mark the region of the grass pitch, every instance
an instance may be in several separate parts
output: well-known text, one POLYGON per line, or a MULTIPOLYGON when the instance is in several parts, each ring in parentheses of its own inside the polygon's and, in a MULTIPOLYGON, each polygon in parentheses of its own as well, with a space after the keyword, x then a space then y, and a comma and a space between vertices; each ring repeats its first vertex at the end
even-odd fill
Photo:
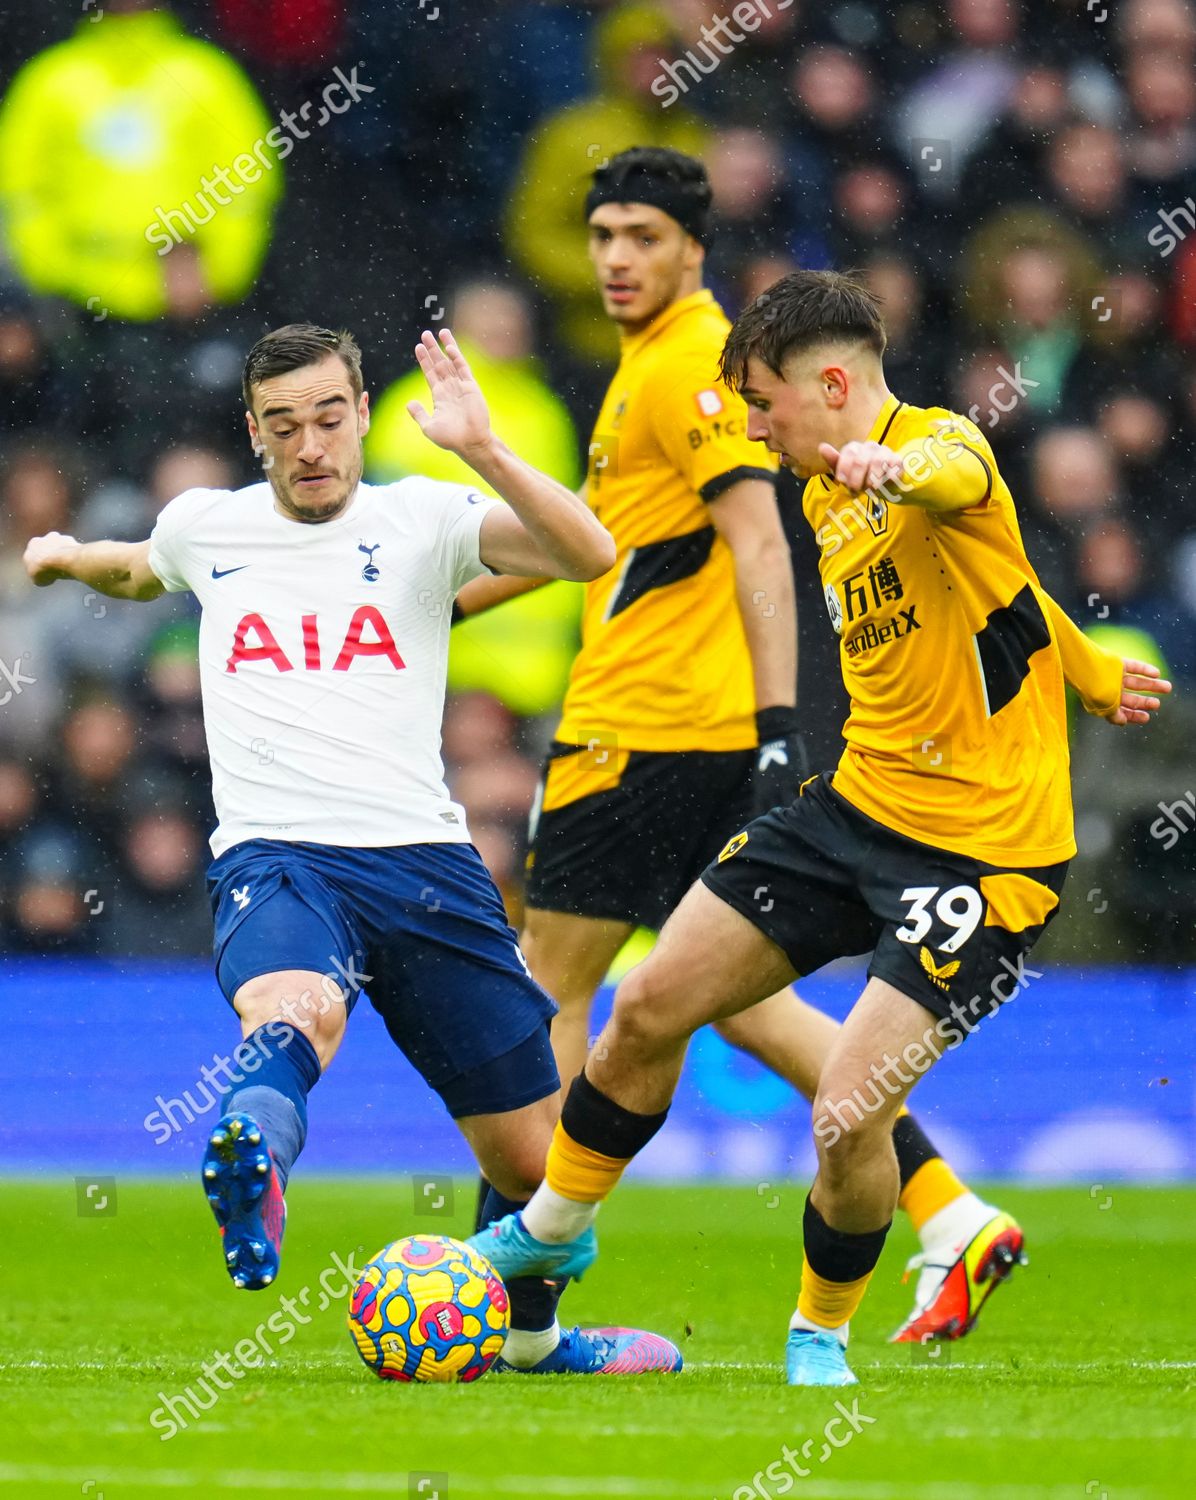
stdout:
POLYGON ((300 1173, 289 1196, 291 1215, 281 1280, 263 1293, 235 1293, 225 1279, 209 1214, 196 1184, 120 1180, 116 1215, 78 1215, 72 1181, 0 1182, 4 1293, 0 1310, 0 1495, 121 1500, 174 1495, 409 1496, 435 1500, 544 1496, 769 1500, 788 1494, 846 1500, 1126 1500, 1192 1495, 1196 1489, 1196 1328, 1189 1285, 1196 1189, 1002 1190, 995 1196, 1024 1222, 1032 1264, 995 1296, 974 1335, 935 1356, 883 1342, 908 1309, 899 1275, 914 1238, 900 1218, 855 1328, 851 1360, 862 1384, 844 1393, 787 1389, 780 1373, 780 1351, 795 1289, 803 1189, 623 1187, 601 1214, 601 1260, 562 1308, 569 1320, 637 1323, 669 1334, 683 1346, 688 1367, 681 1377, 532 1380, 490 1376, 470 1387, 412 1387, 379 1382, 358 1362, 344 1327, 344 1299, 330 1302, 319 1286, 340 1290, 332 1252, 359 1263, 399 1234, 464 1232, 473 1190, 459 1183, 455 1218, 413 1218, 410 1180, 305 1181, 300 1173), (204 1363, 264 1327, 267 1343, 294 1334, 256 1369, 244 1369, 202 1414, 169 1438, 149 1424, 162 1399, 197 1387, 204 1363), (309 1320, 291 1318, 283 1296, 309 1320))

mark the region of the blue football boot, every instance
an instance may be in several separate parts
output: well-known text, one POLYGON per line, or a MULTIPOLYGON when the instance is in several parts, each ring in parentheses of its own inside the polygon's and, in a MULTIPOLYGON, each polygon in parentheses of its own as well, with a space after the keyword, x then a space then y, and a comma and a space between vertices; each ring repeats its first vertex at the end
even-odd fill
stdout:
POLYGON ((847 1364, 844 1347, 834 1332, 794 1329, 789 1332, 786 1347, 786 1367, 787 1383, 791 1385, 824 1386, 842 1386, 859 1383, 847 1364))
POLYGON ((285 1202, 278 1174, 258 1123, 249 1114, 239 1113, 224 1116, 209 1135, 202 1163, 202 1184, 221 1232, 226 1268, 237 1288, 261 1289, 271 1284, 278 1274, 286 1214, 285 1202))
POLYGON ((596 1236, 592 1225, 574 1239, 561 1244, 549 1244, 533 1238, 524 1227, 521 1214, 515 1213, 493 1222, 465 1242, 489 1260, 503 1281, 526 1275, 554 1278, 569 1277, 579 1280, 597 1257, 596 1236))
POLYGON ((500 1356, 494 1367, 495 1372, 535 1375, 581 1374, 600 1375, 628 1375, 655 1372, 676 1373, 683 1367, 681 1351, 665 1337, 649 1332, 619 1327, 584 1329, 576 1327, 562 1333, 557 1348, 537 1364, 527 1369, 520 1369, 506 1363, 500 1356))

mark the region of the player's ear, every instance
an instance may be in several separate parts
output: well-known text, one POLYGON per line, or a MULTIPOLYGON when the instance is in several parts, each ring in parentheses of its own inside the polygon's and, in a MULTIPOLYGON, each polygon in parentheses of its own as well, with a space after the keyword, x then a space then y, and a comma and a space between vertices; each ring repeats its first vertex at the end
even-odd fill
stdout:
POLYGON ((369 430, 370 424, 369 397, 368 391, 363 390, 358 402, 359 431, 362 436, 369 430))
POLYGON ((263 450, 260 434, 252 411, 246 410, 246 420, 249 437, 255 453, 260 456, 263 450))
POLYGON ((835 411, 841 409, 846 402, 848 395, 849 381, 846 369, 837 365, 829 365, 820 370, 820 378, 827 406, 835 411))
POLYGON ((703 267, 706 253, 705 247, 693 236, 687 234, 686 239, 684 262, 685 269, 690 270, 703 267))

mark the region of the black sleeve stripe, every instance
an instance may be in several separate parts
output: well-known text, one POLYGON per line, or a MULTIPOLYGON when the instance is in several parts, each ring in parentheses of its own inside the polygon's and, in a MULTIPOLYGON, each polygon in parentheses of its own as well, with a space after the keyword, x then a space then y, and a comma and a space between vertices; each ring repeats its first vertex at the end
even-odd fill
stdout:
POLYGON ((985 692, 987 715, 993 717, 1016 696, 1030 670, 1029 657, 1050 645, 1051 635, 1041 608, 1031 586, 1027 583, 1008 605, 991 611, 983 629, 973 637, 985 692))
POLYGON ((777 473, 771 469, 746 465, 740 465, 708 481, 700 487, 699 493, 702 500, 707 503, 712 502, 732 486, 745 479, 760 479, 775 485, 777 478, 777 473))

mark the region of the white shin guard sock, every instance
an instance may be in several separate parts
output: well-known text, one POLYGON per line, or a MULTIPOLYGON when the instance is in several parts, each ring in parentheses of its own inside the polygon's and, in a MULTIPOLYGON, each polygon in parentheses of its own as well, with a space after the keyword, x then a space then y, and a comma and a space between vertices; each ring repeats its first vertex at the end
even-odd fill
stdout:
POLYGON ((561 1334, 559 1322, 554 1318, 552 1325, 544 1331, 510 1330, 502 1348, 501 1357, 507 1364, 519 1369, 530 1369, 553 1352, 559 1343, 561 1334))
POLYGON ((521 1213, 523 1225, 532 1237, 546 1244, 562 1244, 576 1238, 593 1224, 600 1204, 573 1201, 562 1196, 542 1183, 521 1213))
POLYGON ((838 1340, 843 1348, 847 1347, 850 1325, 849 1321, 835 1328, 828 1328, 814 1323, 795 1310, 790 1320, 789 1327, 791 1331, 797 1330, 815 1332, 832 1333, 838 1340))
POLYGON ((968 1190, 934 1214, 924 1223, 919 1233, 919 1239, 924 1252, 955 1248, 970 1241, 996 1214, 997 1210, 968 1190))

